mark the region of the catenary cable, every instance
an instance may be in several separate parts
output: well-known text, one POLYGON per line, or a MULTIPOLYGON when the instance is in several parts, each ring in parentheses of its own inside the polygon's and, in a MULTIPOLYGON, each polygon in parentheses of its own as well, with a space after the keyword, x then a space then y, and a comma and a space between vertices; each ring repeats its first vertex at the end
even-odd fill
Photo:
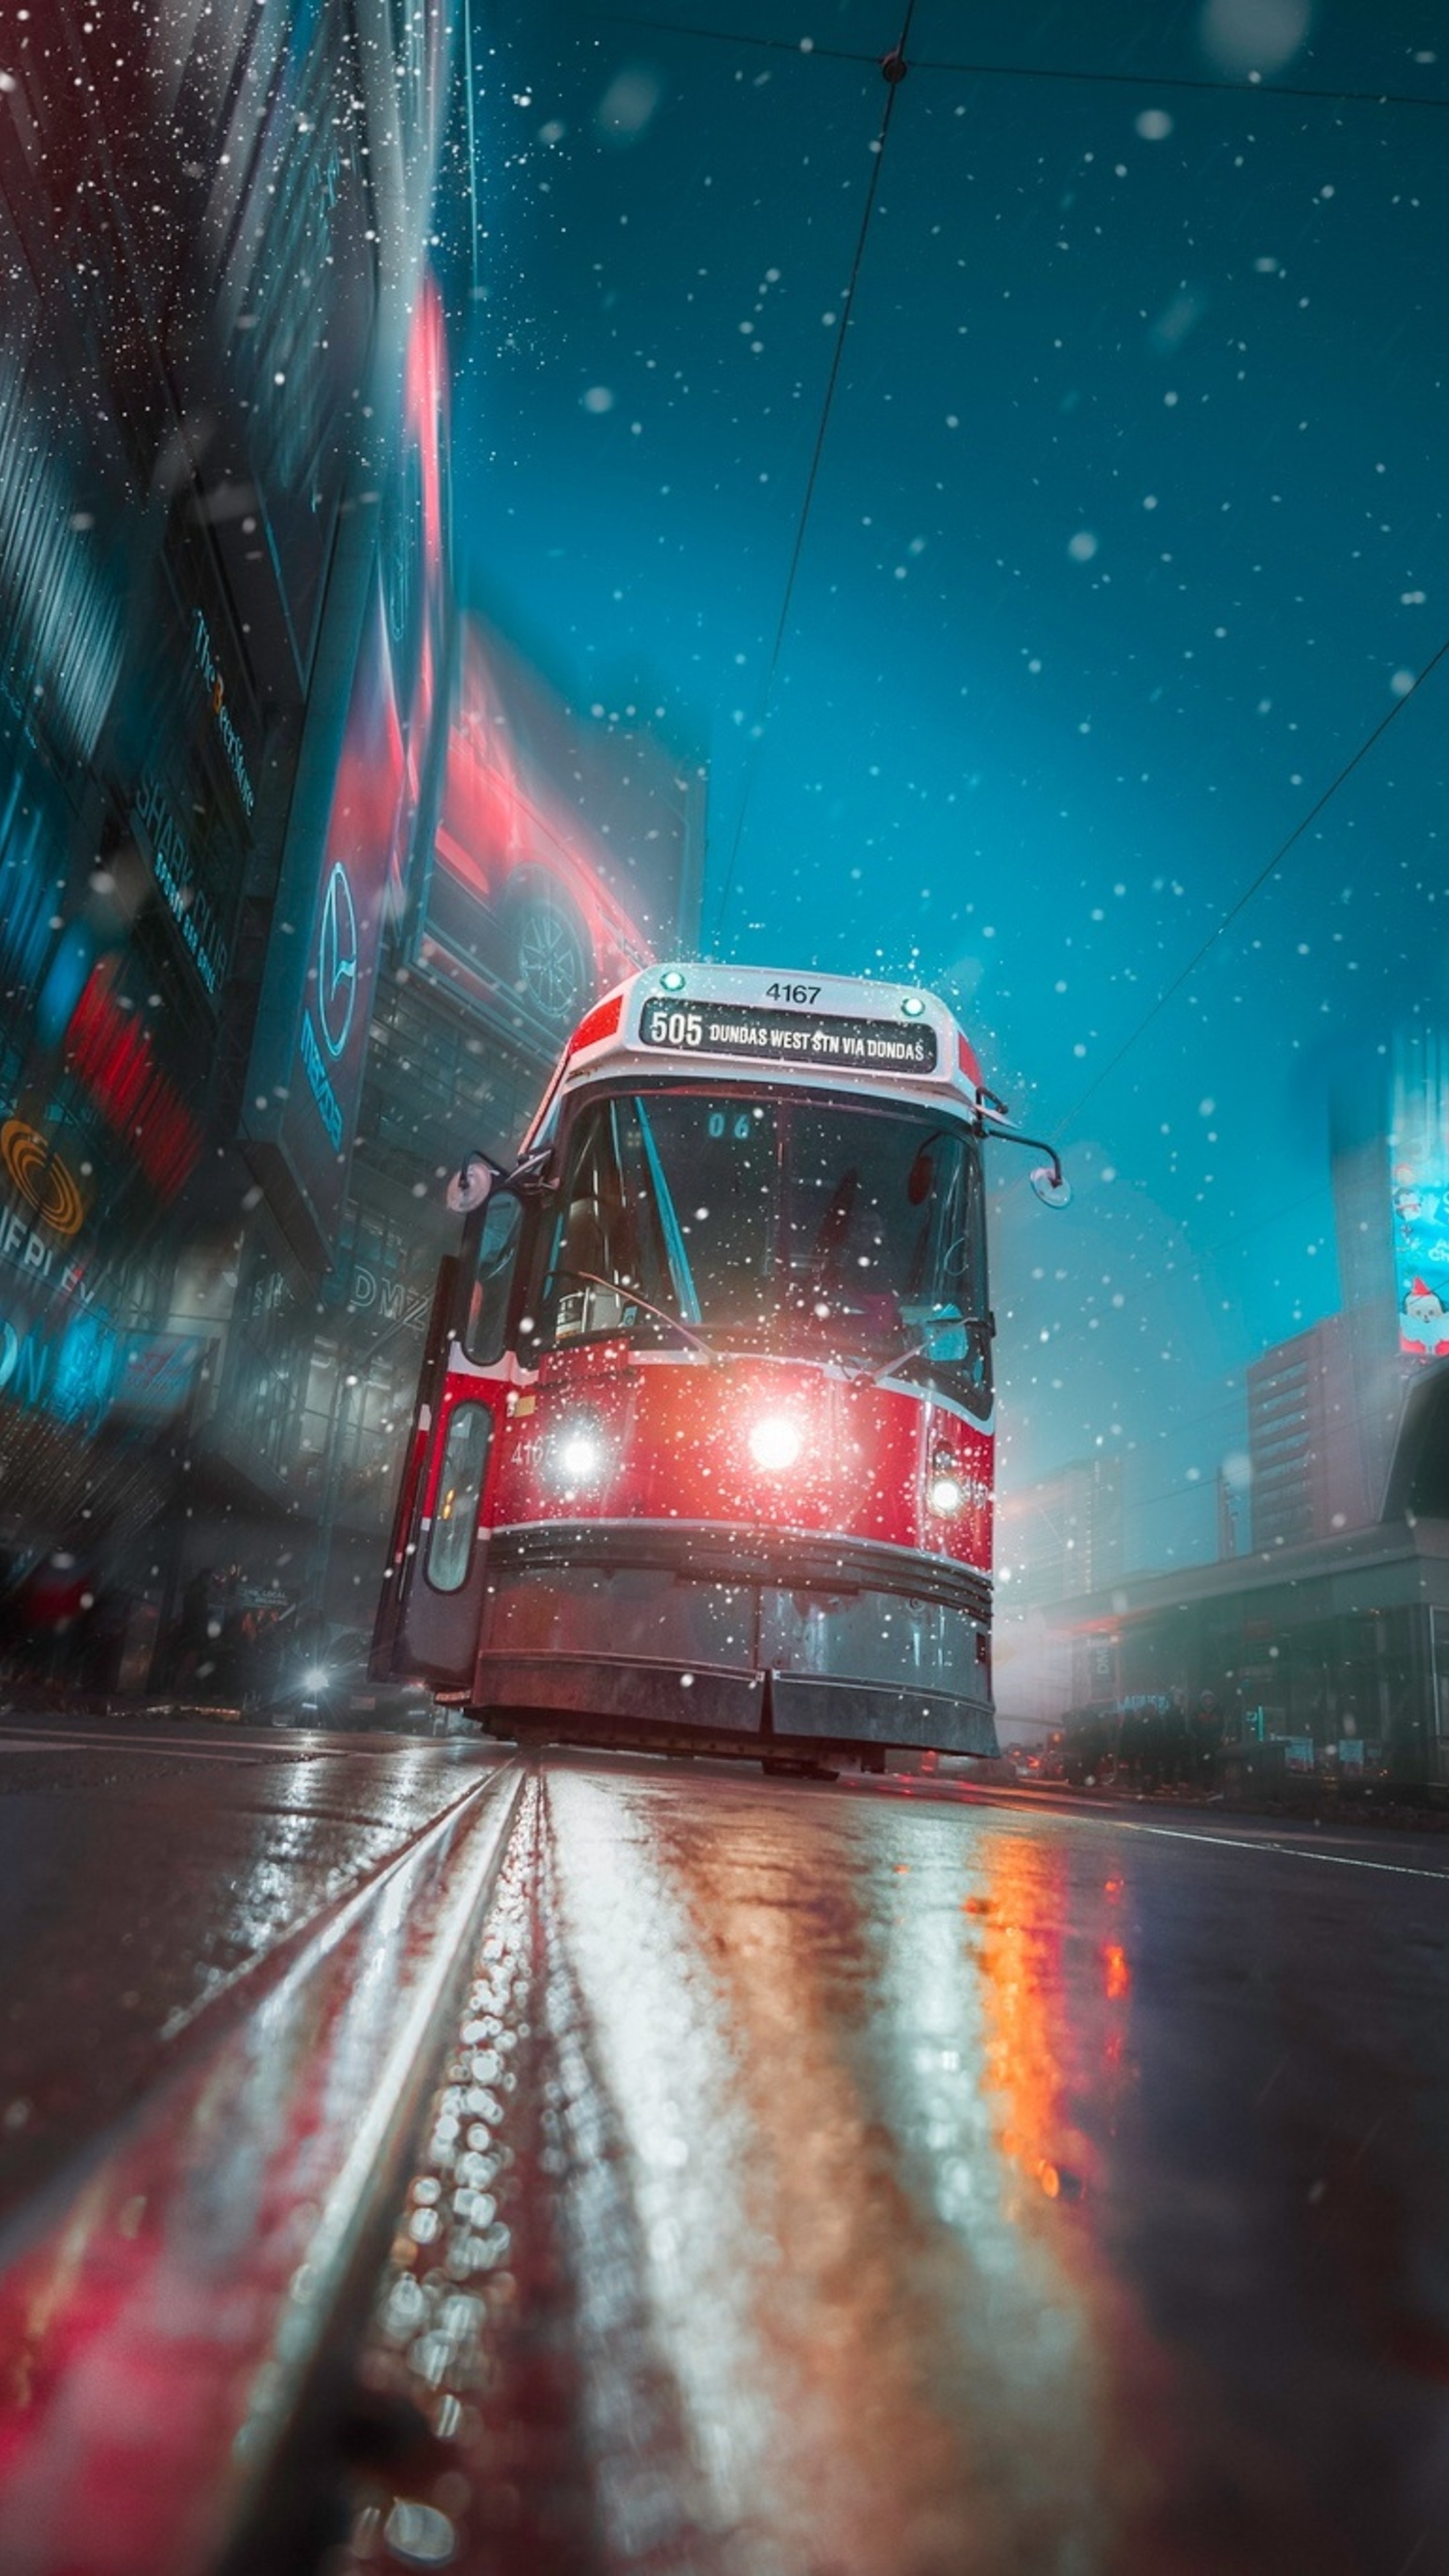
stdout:
POLYGON ((1110 1078, 1266 884, 1272 879, 1289 855, 1449 653, 1448 636, 1416 675, 1410 686, 1373 727, 1315 801, 1231 905, 1076 1100, 1054 1131, 1054 1141, 1073 1125, 1087 1104, 1110 1078))
POLYGON ((906 70, 905 51, 916 0, 907 0, 898 41, 879 66, 886 80, 887 96, 872 154, 872 166, 797 523, 772 648, 760 697, 754 749, 741 792, 724 880, 715 917, 714 946, 717 951, 729 907, 743 831, 759 762, 759 745, 767 719, 790 616, 798 573, 821 465, 825 441, 839 379, 896 100, 906 70))
MULTIPOLYGON (((1404 694, 1377 723, 1321 794, 1078 1098, 1054 1132, 1063 1135, 1280 866, 1449 651, 1447 636, 1404 694)), ((1319 100, 1327 103, 1449 108, 1449 100, 1403 93, 1319 89, 1295 84, 1220 81, 1196 76, 1000 65, 925 57, 911 60, 911 70, 1086 84, 1319 100)), ((915 2, 908 0, 900 37, 887 62, 900 64, 900 73, 890 78, 872 171, 789 564, 781 608, 761 700, 760 728, 767 714, 781 654, 868 233, 915 2)), ((619 12, 605 12, 607 21, 714 41, 868 65, 877 58, 864 53, 818 46, 812 40, 766 37, 619 12)), ((715 926, 717 948, 728 910, 743 831, 758 761, 751 764, 741 796, 715 926)))
MULTIPOLYGON (((1135 70, 1095 70, 943 58, 912 57, 912 71, 951 73, 974 78, 1045 82, 1240 96, 1250 101, 1278 97, 1342 105, 1393 106, 1449 110, 1449 98, 1420 93, 1338 89, 1249 77, 1239 80, 1135 70)), ((864 51, 826 46, 811 39, 777 37, 691 24, 629 12, 602 11, 591 13, 591 23, 607 23, 751 49, 785 52, 807 60, 816 58, 869 65, 878 59, 864 51)))

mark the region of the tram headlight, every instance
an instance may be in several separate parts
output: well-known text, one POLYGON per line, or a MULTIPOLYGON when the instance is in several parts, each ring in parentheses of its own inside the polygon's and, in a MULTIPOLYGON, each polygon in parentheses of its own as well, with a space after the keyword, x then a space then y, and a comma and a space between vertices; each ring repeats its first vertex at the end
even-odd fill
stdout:
POLYGON ((589 1488, 599 1483, 609 1465, 609 1448, 597 1426, 586 1420, 561 1425, 549 1446, 549 1465, 552 1481, 566 1493, 589 1488))
POLYGON ((748 1448, 755 1463, 762 1468, 774 1472, 786 1471, 797 1463, 803 1450, 804 1436, 800 1425, 788 1416, 768 1415, 757 1420, 748 1433, 748 1448))
POLYGON ((966 1485, 958 1474, 947 1468, 937 1468, 932 1474, 927 1486, 926 1497, 928 1508, 937 1517, 949 1519, 957 1517, 965 1508, 968 1498, 966 1485))

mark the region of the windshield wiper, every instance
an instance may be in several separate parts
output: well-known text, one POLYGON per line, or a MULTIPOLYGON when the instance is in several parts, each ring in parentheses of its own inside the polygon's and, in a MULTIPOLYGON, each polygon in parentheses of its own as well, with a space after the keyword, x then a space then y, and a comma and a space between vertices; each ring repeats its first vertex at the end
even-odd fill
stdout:
POLYGON ((695 1327, 652 1301, 633 1288, 591 1272, 562 1265, 553 1273, 554 1279, 567 1278, 591 1285, 640 1308, 676 1332, 712 1362, 718 1361, 720 1353, 695 1327))

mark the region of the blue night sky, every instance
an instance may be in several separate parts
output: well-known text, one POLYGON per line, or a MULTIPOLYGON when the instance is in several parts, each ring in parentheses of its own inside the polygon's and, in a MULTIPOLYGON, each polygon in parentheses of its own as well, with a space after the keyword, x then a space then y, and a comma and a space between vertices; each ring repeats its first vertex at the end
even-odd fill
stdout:
POLYGON ((724 958, 918 976, 954 999, 1016 1115, 1068 1148, 1076 1203, 1053 1217, 1023 1190, 1024 1159, 1002 1154, 995 1279, 1008 1487, 1097 1447, 1134 1449, 1135 1557, 1212 1552, 1217 1466, 1243 1444, 1242 1366, 1337 1303, 1325 1108, 1337 1066, 1375 1068, 1396 1024, 1444 1009, 1446 663, 1419 679, 1449 636, 1444 477, 1449 448, 1449 47, 1426 0, 1109 0, 1062 6, 916 0, 807 517, 801 522, 888 92, 877 63, 901 32, 900 0, 816 0, 786 21, 767 0, 690 0, 640 16, 536 4, 474 18, 479 291, 460 173, 443 190, 443 251, 461 348, 454 426, 459 550, 520 633, 602 723, 637 706, 710 764, 705 946, 724 958))

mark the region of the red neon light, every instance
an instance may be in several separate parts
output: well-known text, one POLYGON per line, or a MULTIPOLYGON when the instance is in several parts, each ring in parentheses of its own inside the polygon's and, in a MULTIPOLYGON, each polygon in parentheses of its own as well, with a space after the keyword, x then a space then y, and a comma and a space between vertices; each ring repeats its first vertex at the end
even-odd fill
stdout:
POLYGON ((169 1199, 180 1189, 200 1155, 200 1139, 195 1123, 171 1083, 156 1065, 152 1045, 144 1030, 122 1012, 111 995, 103 967, 95 969, 85 985, 66 1033, 66 1063, 88 1090, 109 1124, 132 1148, 147 1179, 159 1195, 169 1199))
POLYGON ((448 377, 445 323, 440 295, 431 274, 424 275, 413 318, 405 366, 405 415, 408 432, 418 443, 422 484, 424 554, 430 580, 436 580, 442 565, 441 451, 448 416, 448 377))
POLYGON ((616 1035, 621 1020, 623 997, 621 991, 607 998, 593 1007, 579 1024, 568 1044, 567 1054, 570 1058, 581 1050, 616 1035))

